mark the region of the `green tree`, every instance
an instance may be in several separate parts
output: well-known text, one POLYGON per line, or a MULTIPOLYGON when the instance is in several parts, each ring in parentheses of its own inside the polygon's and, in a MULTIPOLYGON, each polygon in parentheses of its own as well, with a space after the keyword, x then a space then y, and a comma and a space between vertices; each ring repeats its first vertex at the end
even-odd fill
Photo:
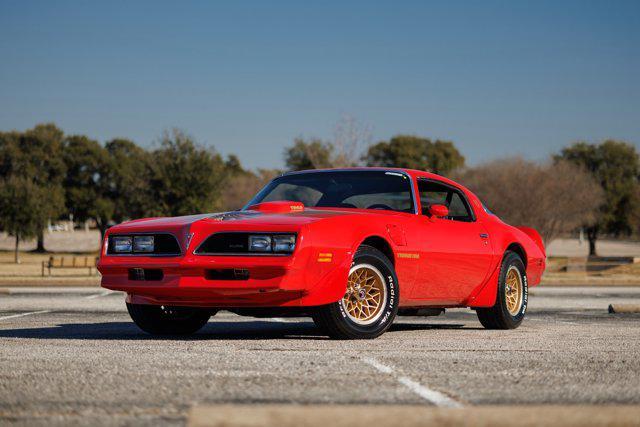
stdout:
POLYGON ((138 146, 132 141, 125 139, 115 139, 106 143, 105 147, 108 158, 108 167, 106 171, 105 181, 106 196, 111 202, 113 206, 112 219, 116 222, 121 222, 128 219, 140 218, 158 212, 150 184, 153 177, 152 157, 150 153, 138 146))
POLYGON ((601 207, 597 222, 586 227, 590 247, 588 252, 592 256, 596 256, 596 242, 600 233, 610 233, 617 236, 624 234, 630 234, 637 226, 638 211, 640 207, 638 180, 640 173, 640 159, 634 146, 624 142, 612 140, 606 140, 599 144, 589 144, 585 142, 578 142, 564 149, 556 156, 556 160, 565 160, 581 166, 591 173, 603 188, 605 200, 601 207))
POLYGON ((48 220, 58 218, 64 211, 64 191, 62 185, 66 170, 65 164, 62 158, 62 144, 64 133, 52 123, 38 124, 33 128, 22 133, 16 132, 0 133, 0 177, 6 177, 15 176, 29 178, 33 184, 42 188, 41 209, 38 210, 39 217, 37 220, 39 227, 36 251, 44 252, 44 236, 43 232, 48 220))
POLYGON ((299 137, 294 140, 293 146, 286 148, 284 152, 284 159, 288 170, 302 170, 332 168, 344 168, 358 166, 362 159, 362 148, 369 145, 371 139, 370 126, 362 123, 350 115, 343 115, 335 125, 332 139, 328 141, 316 138, 306 139, 299 137))
POLYGON ((65 211, 63 182, 66 171, 66 167, 62 157, 62 150, 64 134, 62 130, 51 123, 37 125, 32 129, 25 132, 21 147, 28 154, 30 168, 29 175, 34 178, 34 183, 44 189, 39 230, 37 234, 37 243, 36 252, 45 252, 43 231, 49 219, 56 219, 65 211))
POLYGON ((220 206, 223 211, 231 211, 240 209, 263 187, 270 181, 282 172, 276 170, 268 169, 248 170, 243 168, 238 158, 234 155, 229 155, 225 163, 226 170, 225 175, 225 184, 222 189, 220 206))
POLYGON ((110 196, 109 173, 115 166, 110 160, 107 150, 96 141, 81 135, 73 135, 64 139, 63 158, 67 167, 67 173, 64 182, 66 205, 76 221, 94 220, 103 235, 108 226, 109 222, 113 217, 115 209, 114 203, 110 196))
POLYGON ((219 207, 221 189, 225 182, 225 164, 220 155, 211 149, 207 149, 196 145, 192 139, 179 130, 175 129, 170 132, 166 132, 162 138, 160 148, 153 152, 154 177, 152 185, 159 213, 170 216, 191 214, 210 211, 219 207))
POLYGON ((42 210, 46 209, 42 203, 43 197, 46 197, 46 191, 43 187, 36 185, 29 177, 22 177, 12 176, 0 180, 0 227, 10 235, 15 236, 15 248, 14 259, 15 263, 19 263, 19 245, 21 240, 29 238, 35 237, 40 230, 41 225, 40 220, 42 216, 42 210))
POLYGON ((452 142, 439 140, 433 141, 427 138, 408 135, 398 135, 393 137, 388 141, 383 141, 370 146, 364 157, 366 164, 370 166, 396 167, 431 171, 438 174, 446 175, 456 169, 464 166, 465 159, 452 142))
POLYGON ((20 141, 22 134, 16 131, 12 131, 8 132, 0 132, 0 177, 7 178, 14 174, 15 172, 20 170, 20 162, 22 161, 23 154, 20 148, 20 141))
POLYGON ((232 154, 227 156, 225 163, 226 173, 232 175, 232 176, 244 173, 246 172, 242 165, 240 159, 234 154, 232 154))
POLYGON ((286 148, 284 153, 284 157, 286 168, 293 171, 314 169, 329 168, 333 167, 334 147, 332 144, 318 139, 314 139, 307 141, 302 138, 295 138, 293 146, 286 148))

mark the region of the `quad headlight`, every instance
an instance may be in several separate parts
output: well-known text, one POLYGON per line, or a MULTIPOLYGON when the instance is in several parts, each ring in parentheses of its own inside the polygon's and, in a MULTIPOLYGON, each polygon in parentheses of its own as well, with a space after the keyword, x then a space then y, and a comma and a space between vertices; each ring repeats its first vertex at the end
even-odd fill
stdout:
POLYGON ((112 236, 111 247, 114 253, 118 254, 137 253, 154 253, 155 246, 154 245, 154 235, 140 235, 136 236, 112 236))
POLYGON ((134 236, 133 243, 133 252, 150 253, 154 252, 154 235, 142 235, 140 236, 134 236))
POLYGON ((285 235, 273 235, 273 251, 279 253, 291 253, 295 248, 296 240, 296 236, 292 234, 285 235))
POLYGON ((249 251, 254 252, 272 252, 272 239, 270 235, 249 235, 249 251))
POLYGON ((270 253, 291 253, 295 250, 296 234, 261 234, 259 235, 249 235, 248 248, 249 252, 270 253))
POLYGON ((132 236, 116 236, 112 238, 113 245, 113 249, 115 253, 130 253, 132 250, 132 236))

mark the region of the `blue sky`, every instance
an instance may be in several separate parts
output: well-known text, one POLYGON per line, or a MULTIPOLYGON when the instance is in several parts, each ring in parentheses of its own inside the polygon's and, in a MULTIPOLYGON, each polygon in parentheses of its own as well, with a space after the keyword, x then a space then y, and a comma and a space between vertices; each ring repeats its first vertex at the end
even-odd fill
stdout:
POLYGON ((223 154, 237 153, 247 167, 282 167, 282 150, 297 136, 331 138, 335 123, 346 113, 371 126, 374 142, 401 132, 453 140, 471 164, 514 154, 540 160, 576 139, 596 141, 609 136, 640 144, 640 1, 573 1, 313 2, 240 1, 218 2, 116 2, 14 1, 0 0, 0 130, 25 129, 39 122, 53 121, 69 133, 83 133, 102 141, 122 135, 150 147, 165 128, 182 127, 200 143, 213 146, 223 154))

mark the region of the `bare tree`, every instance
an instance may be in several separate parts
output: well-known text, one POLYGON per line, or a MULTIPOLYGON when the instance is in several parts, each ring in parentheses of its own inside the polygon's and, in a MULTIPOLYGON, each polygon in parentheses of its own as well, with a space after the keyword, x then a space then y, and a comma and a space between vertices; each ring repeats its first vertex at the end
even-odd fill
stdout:
POLYGON ((540 233, 547 244, 560 235, 597 220, 598 210, 604 199, 602 188, 586 171, 565 161, 541 164, 528 161, 521 158, 505 158, 461 171, 456 178, 479 196, 488 208, 506 222, 515 225, 524 225, 536 228, 540 233))
POLYGON ((280 171, 268 169, 259 169, 256 171, 242 171, 235 174, 230 178, 222 189, 221 206, 223 211, 230 211, 240 209, 263 187, 274 178, 280 174, 280 171))
POLYGON ((361 162, 363 148, 369 145, 371 141, 371 135, 370 126, 362 124, 350 115, 343 115, 334 128, 333 140, 327 141, 316 138, 306 139, 300 136, 294 140, 293 146, 286 148, 284 152, 285 163, 288 170, 300 170, 358 166, 361 162))
POLYGON ((367 124, 360 123, 357 119, 350 115, 344 114, 336 124, 334 131, 334 139, 332 143, 333 149, 333 160, 332 158, 333 167, 348 167, 358 165, 362 157, 361 153, 366 146, 370 145, 372 139, 371 126, 367 124))

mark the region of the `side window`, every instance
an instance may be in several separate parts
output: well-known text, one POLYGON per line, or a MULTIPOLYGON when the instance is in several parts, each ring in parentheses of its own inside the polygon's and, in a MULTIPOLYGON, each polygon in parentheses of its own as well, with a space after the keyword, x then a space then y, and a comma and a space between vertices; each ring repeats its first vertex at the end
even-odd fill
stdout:
POLYGON ((429 206, 436 204, 441 204, 447 206, 449 210, 449 215, 447 219, 459 221, 464 221, 468 222, 473 220, 467 201, 463 194, 458 190, 452 187, 437 182, 426 180, 419 180, 418 184, 422 208, 422 215, 428 215, 429 206))
POLYGON ((451 201, 448 207, 449 209, 449 215, 454 218, 471 218, 470 214, 466 206, 459 193, 455 192, 452 195, 451 201))

